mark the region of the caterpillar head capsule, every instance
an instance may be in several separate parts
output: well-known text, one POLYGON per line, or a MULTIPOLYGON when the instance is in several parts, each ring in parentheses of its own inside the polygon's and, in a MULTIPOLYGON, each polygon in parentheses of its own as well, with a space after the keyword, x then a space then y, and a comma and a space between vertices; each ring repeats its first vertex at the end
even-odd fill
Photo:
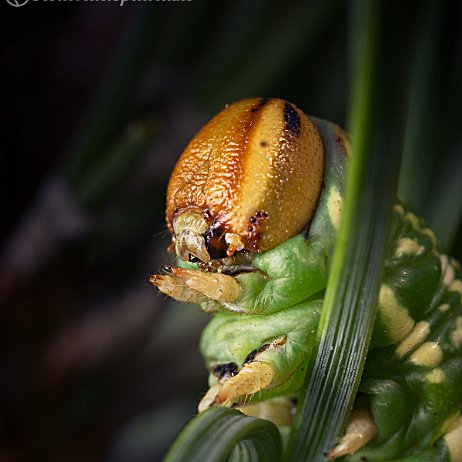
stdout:
POLYGON ((205 262, 233 255, 236 251, 265 252, 298 233, 312 218, 322 186, 324 157, 322 141, 317 129, 304 113, 289 102, 279 99, 263 98, 244 99, 228 106, 203 127, 186 148, 175 167, 168 186, 166 220, 172 236, 177 256, 183 260, 198 260, 205 262))

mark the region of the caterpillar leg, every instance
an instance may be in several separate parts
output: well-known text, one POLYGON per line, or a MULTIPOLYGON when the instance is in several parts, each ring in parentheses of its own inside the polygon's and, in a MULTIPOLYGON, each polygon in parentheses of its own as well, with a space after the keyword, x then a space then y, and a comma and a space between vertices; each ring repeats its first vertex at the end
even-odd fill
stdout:
POLYGON ((204 331, 200 346, 206 357, 210 373, 210 388, 200 403, 199 411, 215 405, 234 406, 244 406, 260 403, 278 396, 290 396, 302 386, 306 371, 306 364, 311 353, 314 336, 322 307, 322 300, 312 300, 271 315, 243 315, 239 316, 226 312, 219 312, 204 331))
POLYGON ((275 377, 275 370, 270 364, 263 362, 258 361, 244 365, 240 371, 234 376, 221 383, 213 385, 201 401, 199 405, 199 411, 202 411, 211 406, 216 404, 220 404, 226 406, 233 406, 242 397, 245 401, 245 397, 254 395, 267 387, 272 383, 275 377))
POLYGON ((328 458, 333 459, 349 454, 352 454, 364 446, 376 436, 377 432, 376 426, 371 413, 368 409, 362 408, 353 410, 346 428, 345 433, 339 442, 327 455, 328 458))
POLYGON ((448 448, 451 456, 451 460, 456 461, 462 461, 462 416, 459 416, 450 426, 444 438, 448 448))
POLYGON ((174 276, 166 275, 156 275, 158 274, 150 276, 150 281, 154 286, 158 287, 161 292, 179 301, 190 303, 201 303, 207 301, 207 297, 200 292, 190 288, 183 280, 174 276))
POLYGON ((208 273, 197 270, 168 266, 163 268, 167 274, 163 275, 155 275, 151 276, 150 281, 153 285, 157 286, 163 293, 177 300, 195 303, 201 303, 208 300, 212 300, 220 302, 232 302, 238 299, 241 294, 241 288, 236 279, 231 276, 219 273, 208 273))

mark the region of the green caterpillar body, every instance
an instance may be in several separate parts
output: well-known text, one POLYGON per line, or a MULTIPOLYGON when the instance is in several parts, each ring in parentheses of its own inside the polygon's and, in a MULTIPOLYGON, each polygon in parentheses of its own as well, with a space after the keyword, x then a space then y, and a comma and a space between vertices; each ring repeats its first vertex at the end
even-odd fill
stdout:
MULTIPOLYGON (((290 420, 290 403, 298 396, 305 378, 323 305, 324 295, 341 214, 346 157, 344 140, 335 124, 311 118, 319 132, 324 149, 324 169, 322 190, 309 224, 303 230, 268 250, 245 253, 245 258, 223 258, 217 267, 210 262, 179 262, 179 268, 169 268, 167 279, 157 276, 154 282, 163 291, 181 300, 200 302, 203 309, 214 315, 204 332, 200 343, 210 373, 210 389, 201 403, 201 409, 220 404, 237 406, 244 411, 259 408, 258 415, 265 417, 264 404, 273 406, 269 416, 283 425, 290 420), (188 281, 207 277, 204 287, 188 281), (232 292, 236 281, 239 289, 238 295, 225 295, 232 292)), ((349 461, 460 462, 462 457, 462 270, 457 262, 440 251, 433 231, 399 199, 393 208, 386 260, 378 300, 378 312, 369 351, 358 394, 358 401, 372 416, 374 429, 367 444, 363 442, 331 454, 349 461)))
MULTIPOLYGON (((378 315, 359 392, 370 395, 370 405, 377 428, 377 437, 367 446, 348 458, 353 461, 376 460, 409 460, 454 461, 461 460, 462 420, 460 416, 462 405, 462 275, 458 262, 439 252, 434 233, 400 201, 394 206, 389 246, 379 298, 378 315)), ((342 199, 342 154, 335 145, 328 155, 332 155, 332 164, 327 168, 324 192, 307 236, 300 234, 269 251, 254 258, 255 267, 269 275, 269 282, 257 288, 252 285, 251 294, 242 306, 230 306, 235 312, 226 311, 218 313, 210 323, 203 334, 201 349, 212 371, 218 364, 244 364, 248 355, 260 349, 259 360, 271 362, 276 365, 282 384, 253 396, 250 400, 262 400, 299 390, 305 377, 305 368, 311 353, 323 302, 323 295, 338 222, 338 207, 342 199), (288 337, 283 347, 262 349, 284 335, 288 337), (268 314, 264 313, 267 304, 271 307, 268 314), (274 306, 281 306, 280 310, 273 312, 274 306)), ((212 373, 211 383, 217 379, 212 373)))

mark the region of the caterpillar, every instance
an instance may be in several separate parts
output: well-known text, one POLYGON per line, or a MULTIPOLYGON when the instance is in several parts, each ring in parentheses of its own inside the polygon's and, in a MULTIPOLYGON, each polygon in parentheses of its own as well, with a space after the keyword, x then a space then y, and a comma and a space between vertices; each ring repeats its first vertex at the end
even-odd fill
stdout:
MULTIPOLYGON (((335 124, 306 115, 289 101, 273 98, 250 98, 227 106, 201 129, 185 149, 172 173, 167 190, 166 222, 173 239, 169 249, 177 255, 177 264, 164 266, 162 273, 151 276, 151 282, 165 294, 179 301, 197 303, 213 317, 201 337, 201 349, 209 371, 209 388, 199 405, 199 412, 216 405, 235 407, 247 414, 269 419, 281 426, 290 425, 294 406, 304 381, 313 349, 343 204, 345 166, 348 161, 349 141, 344 131, 335 124)), ((383 276, 379 292, 377 317, 357 398, 344 436, 329 453, 329 458, 353 461, 462 461, 462 271, 458 262, 442 252, 433 231, 398 198, 394 206, 383 276)))

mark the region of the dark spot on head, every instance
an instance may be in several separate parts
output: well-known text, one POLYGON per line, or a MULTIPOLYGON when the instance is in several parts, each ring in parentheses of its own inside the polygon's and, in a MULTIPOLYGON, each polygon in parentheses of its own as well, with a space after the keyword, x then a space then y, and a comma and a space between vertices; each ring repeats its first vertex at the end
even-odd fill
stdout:
POLYGON ((266 104, 269 100, 269 98, 265 97, 266 98, 261 98, 257 106, 251 109, 251 112, 256 113, 262 109, 266 104))
POLYGON ((301 125, 300 118, 297 112, 294 108, 289 102, 285 102, 284 109, 284 115, 285 129, 298 136, 300 133, 300 129, 301 125))
POLYGON ((268 142, 264 140, 260 141, 260 146, 262 147, 266 147, 268 146, 268 142))
POLYGON ((226 380, 233 376, 237 374, 238 371, 238 367, 236 363, 232 362, 229 363, 221 364, 212 367, 211 370, 214 375, 219 379, 217 380, 226 380))
POLYGON ((251 224, 252 223, 256 223, 257 220, 256 217, 252 216, 250 219, 251 224))
POLYGON ((249 225, 247 229, 249 232, 253 232, 254 231, 254 227, 251 225, 250 226, 249 225))

